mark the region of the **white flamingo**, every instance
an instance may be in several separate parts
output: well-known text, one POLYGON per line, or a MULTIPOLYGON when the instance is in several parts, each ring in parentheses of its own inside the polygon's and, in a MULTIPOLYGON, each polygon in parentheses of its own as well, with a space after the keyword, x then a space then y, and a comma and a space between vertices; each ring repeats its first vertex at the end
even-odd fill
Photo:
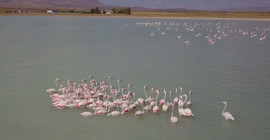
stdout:
MULTIPOLYGON (((180 116, 191 116, 189 117, 193 116, 194 116, 194 115, 191 110, 192 109, 186 108, 184 110, 183 106, 179 106, 179 107, 178 111, 180 116)), ((185 97, 185 101, 182 103, 185 104, 187 99, 187 95, 185 94, 181 95, 185 97)))
POLYGON ((222 104, 225 105, 223 110, 222 111, 222 116, 227 120, 236 120, 234 118, 230 112, 224 112, 227 106, 227 102, 225 101, 223 101, 222 104))
POLYGON ((103 115, 107 113, 107 110, 105 109, 101 110, 96 110, 94 114, 94 115, 98 114, 99 115, 103 115))
POLYGON ((177 96, 178 90, 176 87, 176 96, 173 100, 173 102, 174 104, 178 102, 179 100, 177 96))
POLYGON ((174 109, 174 104, 172 104, 172 108, 171 117, 170 119, 172 123, 177 123, 178 122, 178 118, 174 116, 173 117, 174 109))
POLYGON ((143 104, 139 104, 141 105, 143 110, 141 110, 143 111, 139 110, 135 112, 135 116, 139 117, 143 116, 144 112, 144 109, 143 104))
POLYGON ((53 88, 47 89, 46 92, 51 93, 57 93, 59 90, 60 89, 59 86, 58 82, 62 80, 60 78, 56 78, 55 83, 58 89, 58 90, 53 88))
POLYGON ((182 94, 182 87, 179 88, 180 90, 179 96, 183 95, 182 94))
POLYGON ((107 116, 109 116, 116 117, 121 115, 121 112, 117 111, 112 111, 112 112, 107 114, 107 116))
MULTIPOLYGON (((155 106, 155 103, 154 98, 152 98, 151 96, 151 101, 148 102, 150 102, 150 106, 153 107, 155 106)), ((154 97, 154 87, 153 89, 152 87, 151 92, 153 96, 154 97)), ((150 98, 150 97, 149 96, 149 98, 150 98)))
MULTIPOLYGON (((168 105, 172 103, 166 103, 166 92, 163 94, 165 94, 164 97, 164 102, 165 102, 162 106, 162 111, 167 112, 167 111, 169 107, 168 105)), ((172 94, 172 91, 170 91, 170 94, 172 94)))
POLYGON ((164 94, 163 99, 160 100, 159 103, 162 107, 163 104, 165 104, 166 93, 166 89, 164 87, 163 94, 164 94))
POLYGON ((94 115, 90 112, 83 112, 79 114, 83 116, 85 117, 88 117, 94 115))
POLYGON ((170 98, 172 106, 171 118, 170 119, 172 123, 177 123, 178 122, 178 118, 173 116, 174 110, 174 104, 172 102, 172 97, 171 99, 172 92, 170 92, 170 98))
POLYGON ((178 106, 180 108, 184 107, 185 101, 186 103, 186 98, 185 99, 183 102, 183 97, 186 97, 186 96, 186 94, 184 94, 179 97, 178 106))
POLYGON ((153 106, 153 111, 154 113, 158 113, 159 109, 159 107, 157 103, 159 95, 159 90, 156 90, 156 100, 154 108, 153 106))

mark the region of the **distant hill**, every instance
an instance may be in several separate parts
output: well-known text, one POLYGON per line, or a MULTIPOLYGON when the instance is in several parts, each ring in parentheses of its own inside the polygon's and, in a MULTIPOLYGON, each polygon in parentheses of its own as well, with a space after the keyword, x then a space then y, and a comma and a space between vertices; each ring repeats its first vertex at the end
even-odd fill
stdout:
MULTIPOLYGON (((120 6, 106 5, 102 3, 97 0, 0 0, 0 8, 13 8, 32 9, 68 9, 85 10, 90 9, 95 7, 99 7, 99 9, 104 10, 111 10, 113 7, 118 8, 122 8, 125 6, 120 6)), ((140 7, 132 7, 132 11, 187 11, 187 9, 180 8, 170 9, 155 9, 140 7)))
POLYGON ((1 0, 0 3, 0 8, 18 8, 37 9, 76 9, 80 10, 79 9, 83 10, 84 9, 88 9, 96 7, 96 6, 105 9, 110 8, 111 10, 111 6, 102 4, 97 0, 1 0))
MULTIPOLYGON (((110 10, 115 7, 116 8, 122 8, 125 6, 107 5, 102 3, 97 0, 0 0, 0 8, 11 8, 32 9, 62 9, 83 10, 87 10, 95 7, 99 7, 99 9, 104 10, 110 10)), ((270 7, 238 7, 234 8, 230 8, 217 10, 214 11, 219 11, 246 12, 270 12, 270 7)), ((204 10, 193 10, 181 8, 165 9, 155 9, 140 7, 131 7, 133 12, 134 11, 149 11, 170 12, 183 12, 187 11, 187 12, 191 11, 195 11, 199 12, 204 10)))
POLYGON ((132 7, 132 10, 135 11, 143 11, 147 12, 148 11, 152 11, 167 12, 179 12, 186 11, 190 11, 190 10, 182 8, 178 8, 166 9, 155 9, 140 7, 132 7))
POLYGON ((270 12, 270 7, 237 7, 233 8, 230 8, 217 10, 220 11, 224 11, 239 12, 270 12))

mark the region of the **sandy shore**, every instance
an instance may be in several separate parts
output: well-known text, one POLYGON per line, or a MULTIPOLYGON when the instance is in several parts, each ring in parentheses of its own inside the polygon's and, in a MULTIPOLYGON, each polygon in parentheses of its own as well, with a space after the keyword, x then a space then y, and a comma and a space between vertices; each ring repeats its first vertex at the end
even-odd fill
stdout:
POLYGON ((152 19, 193 19, 214 20, 237 20, 258 21, 270 21, 270 13, 252 13, 250 12, 246 13, 232 12, 234 13, 214 12, 210 12, 212 13, 206 12, 132 12, 132 15, 112 14, 108 15, 104 14, 96 14, 76 13, 69 13, 65 12, 51 13, 32 11, 29 11, 20 13, 16 12, 5 12, 9 10, 5 9, 1 9, 0 12, 0 16, 63 16, 84 17, 100 17, 105 18, 103 17, 118 18, 140 18, 145 19, 143 18, 152 19))

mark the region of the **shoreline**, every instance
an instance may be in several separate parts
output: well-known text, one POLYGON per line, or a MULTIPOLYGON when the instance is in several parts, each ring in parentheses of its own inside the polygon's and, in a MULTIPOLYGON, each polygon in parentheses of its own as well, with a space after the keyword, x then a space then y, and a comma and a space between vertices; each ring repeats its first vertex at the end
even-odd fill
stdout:
POLYGON ((105 18, 131 18, 152 19, 184 19, 205 20, 229 20, 250 21, 270 21, 270 13, 264 13, 262 14, 267 14, 262 16, 261 13, 251 13, 253 12, 247 13, 242 13, 236 12, 228 13, 232 15, 217 15, 222 12, 218 12, 212 13, 199 12, 195 12, 191 13, 191 12, 187 13, 183 12, 134 12, 130 15, 112 14, 108 15, 102 14, 95 14, 75 13, 66 13, 62 12, 56 13, 52 13, 36 12, 32 11, 23 13, 7 13, 3 12, 3 8, 1 11, 0 9, 0 16, 50 16, 54 17, 52 16, 58 17, 56 16, 69 17, 93 17, 98 18, 96 17, 105 18), (250 17, 246 17, 250 15, 252 14, 252 16, 250 17))

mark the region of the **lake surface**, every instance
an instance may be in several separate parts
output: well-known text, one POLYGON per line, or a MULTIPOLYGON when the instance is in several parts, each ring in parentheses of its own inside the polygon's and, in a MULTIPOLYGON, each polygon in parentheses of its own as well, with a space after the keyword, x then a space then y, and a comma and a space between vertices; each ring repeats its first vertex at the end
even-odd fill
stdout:
POLYGON ((82 140, 107 139, 129 140, 148 139, 156 140, 161 139, 183 139, 195 140, 202 139, 206 140, 213 139, 225 140, 226 139, 249 140, 270 138, 270 55, 270 39, 259 40, 261 36, 269 35, 270 21, 197 20, 175 19, 105 18, 79 17, 34 17, 0 16, 0 136, 0 140, 38 140, 59 139, 71 140, 78 139, 82 140), (113 76, 113 83, 115 87, 118 79, 123 80, 122 86, 126 88, 129 83, 133 84, 132 91, 136 92, 136 97, 144 97, 143 86, 154 87, 161 90, 166 89, 175 91, 175 88, 183 87, 183 92, 193 91, 191 108, 195 116, 191 118, 179 117, 175 110, 175 114, 179 119, 178 124, 171 124, 170 119, 170 108, 167 113, 161 112, 157 114, 148 111, 142 118, 136 118, 133 112, 114 118, 103 116, 93 116, 89 118, 82 117, 80 113, 90 109, 82 108, 64 109, 60 110, 51 105, 51 99, 45 90, 55 86, 54 82, 55 78, 62 78, 61 84, 65 84, 68 79, 79 82, 91 74, 99 81, 106 81, 108 76, 113 76), (236 121, 225 121, 220 114, 223 108, 222 101, 227 101, 228 105, 227 110, 234 115, 236 121), (195 36, 198 32, 202 35, 195 36), (251 37, 254 33, 258 36, 251 37))

